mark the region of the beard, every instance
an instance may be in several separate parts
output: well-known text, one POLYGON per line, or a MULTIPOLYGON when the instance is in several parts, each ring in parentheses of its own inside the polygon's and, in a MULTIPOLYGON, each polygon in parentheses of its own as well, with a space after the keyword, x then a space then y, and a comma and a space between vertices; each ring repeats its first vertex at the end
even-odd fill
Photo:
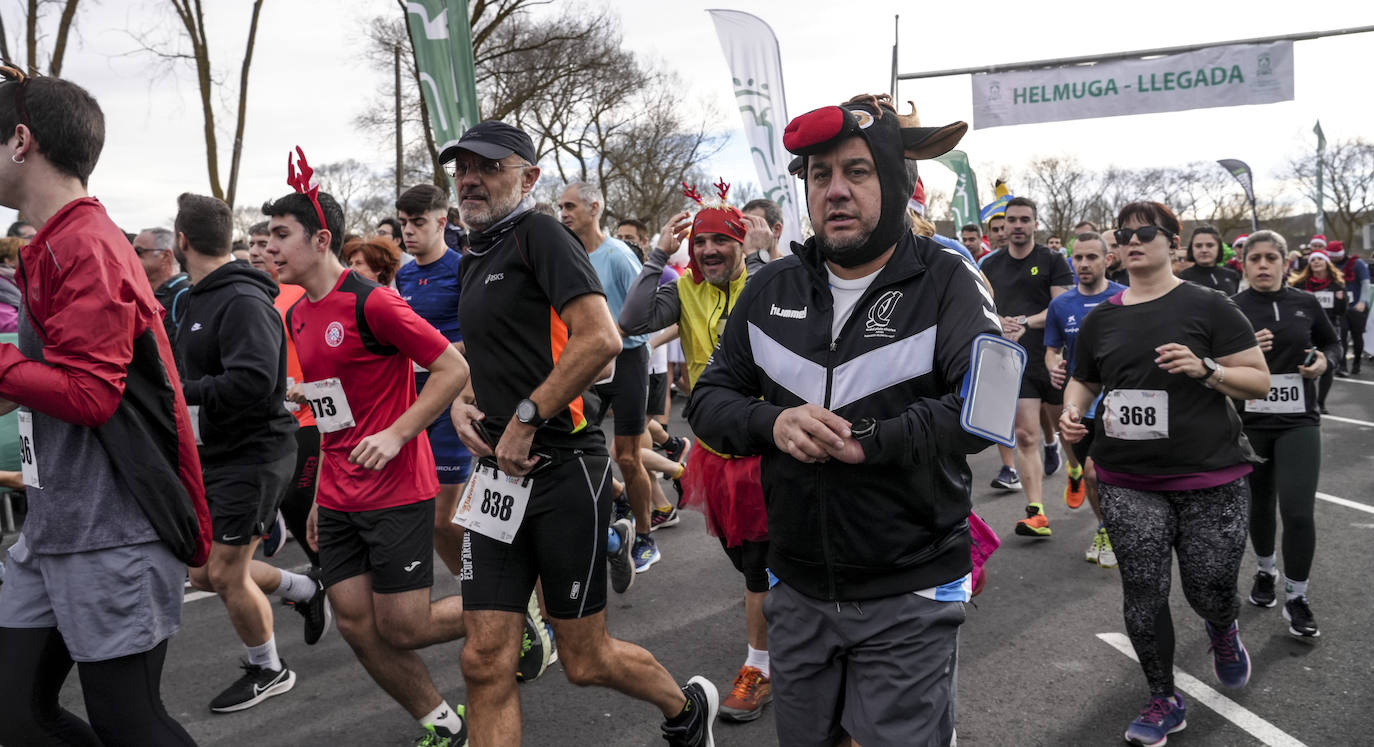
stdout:
POLYGON ((460 197, 460 215, 464 223, 473 231, 484 231, 512 213, 519 204, 523 196, 518 184, 507 194, 494 194, 484 189, 485 195, 478 191, 469 191, 468 195, 485 196, 486 200, 479 208, 465 208, 460 197))
POLYGON ((816 237, 818 249, 824 258, 843 267, 853 267, 873 259, 876 255, 868 245, 871 241, 877 228, 877 220, 870 224, 862 224, 860 233, 841 239, 833 239, 826 232, 817 233, 816 237))

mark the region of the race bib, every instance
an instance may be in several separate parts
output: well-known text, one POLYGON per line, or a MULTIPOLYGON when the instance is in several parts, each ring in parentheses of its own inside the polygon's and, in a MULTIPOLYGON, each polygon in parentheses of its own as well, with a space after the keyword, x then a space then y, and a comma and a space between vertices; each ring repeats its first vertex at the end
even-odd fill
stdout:
POLYGON ((474 468, 465 493, 457 508, 453 522, 495 540, 508 544, 512 542, 523 520, 534 483, 532 478, 507 475, 493 466, 479 462, 474 468))
POLYGON ((1163 390, 1112 390, 1103 401, 1105 411, 1102 415, 1105 433, 1110 437, 1123 440, 1154 440, 1169 438, 1168 411, 1168 392, 1163 390))
POLYGON ((200 406, 195 406, 187 405, 192 432, 196 446, 203 445, 203 441, 201 433, 200 418, 200 406))
POLYGON ((315 382, 305 382, 301 384, 302 392, 307 399, 312 410, 318 428, 321 433, 330 433, 354 427, 355 423, 352 412, 339 379, 335 377, 315 382))
POLYGON ((1334 307, 1335 294, 1331 291, 1316 291, 1314 295, 1323 309, 1333 309, 1334 307))
POLYGON ((32 413, 26 409, 21 409, 17 415, 22 478, 25 485, 36 488, 41 488, 33 436, 33 426, 32 413))
POLYGON ((1246 411, 1252 413, 1281 414, 1300 414, 1306 412, 1305 391, 1300 374, 1271 375, 1271 385, 1268 396, 1262 399, 1246 400, 1246 411))

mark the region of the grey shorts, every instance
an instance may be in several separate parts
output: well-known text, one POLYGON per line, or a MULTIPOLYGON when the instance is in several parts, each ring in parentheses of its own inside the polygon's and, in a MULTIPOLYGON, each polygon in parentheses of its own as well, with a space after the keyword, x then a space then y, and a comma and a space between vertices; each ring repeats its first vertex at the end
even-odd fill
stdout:
POLYGON ((865 747, 948 745, 954 737, 958 631, 965 618, 963 602, 938 602, 912 594, 855 602, 827 602, 804 595, 779 582, 769 593, 765 601, 777 737, 780 745, 831 747, 843 732, 865 747))
POLYGON ((180 624, 186 568, 161 541, 71 554, 39 555, 31 552, 23 535, 10 549, 5 564, 5 582, 0 588, 0 628, 57 628, 74 660, 80 662, 103 661, 148 651, 177 632, 180 624))

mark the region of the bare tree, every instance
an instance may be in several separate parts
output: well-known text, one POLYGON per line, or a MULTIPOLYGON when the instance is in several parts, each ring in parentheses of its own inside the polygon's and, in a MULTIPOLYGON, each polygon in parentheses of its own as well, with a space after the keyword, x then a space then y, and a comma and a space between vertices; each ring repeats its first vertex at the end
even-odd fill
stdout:
MULTIPOLYGON (((74 26, 80 0, 23 0, 23 47, 25 54, 24 66, 31 72, 42 73, 56 77, 60 76, 71 32, 74 26), (51 6, 60 9, 54 32, 44 32, 43 22, 51 6), (42 45, 49 35, 53 36, 52 47, 45 66, 42 62, 42 45)), ((0 59, 13 60, 3 14, 0 12, 0 59)))
POLYGON ((344 161, 324 164, 316 168, 316 174, 320 181, 321 190, 333 196, 343 208, 345 217, 344 234, 369 234, 380 218, 390 214, 393 201, 386 187, 389 180, 366 165, 354 159, 348 159, 344 161))
MULTIPOLYGON (((1326 150, 1323 160, 1324 199, 1323 204, 1328 236, 1352 245, 1357 234, 1363 225, 1374 222, 1374 144, 1358 137, 1337 141, 1326 150)), ((1315 155, 1292 157, 1280 173, 1283 177, 1292 181, 1306 198, 1315 203, 1318 197, 1316 185, 1317 159, 1315 155)))
POLYGON ((1100 201, 1104 189, 1100 173, 1085 169, 1073 156, 1043 156, 1033 159, 1027 168, 1024 176, 1029 192, 1038 198, 1038 218, 1050 235, 1067 236, 1074 225, 1093 212, 1093 206, 1100 201))

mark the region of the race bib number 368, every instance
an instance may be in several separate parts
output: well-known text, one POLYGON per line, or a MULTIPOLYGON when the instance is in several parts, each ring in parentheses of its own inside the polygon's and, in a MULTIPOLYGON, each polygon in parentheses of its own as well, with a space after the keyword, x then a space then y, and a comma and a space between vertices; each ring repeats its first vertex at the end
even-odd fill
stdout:
POLYGON ((1104 431, 1110 437, 1123 440, 1150 440, 1165 439, 1169 437, 1168 392, 1163 390, 1128 390, 1120 389, 1111 391, 1104 400, 1104 431))

